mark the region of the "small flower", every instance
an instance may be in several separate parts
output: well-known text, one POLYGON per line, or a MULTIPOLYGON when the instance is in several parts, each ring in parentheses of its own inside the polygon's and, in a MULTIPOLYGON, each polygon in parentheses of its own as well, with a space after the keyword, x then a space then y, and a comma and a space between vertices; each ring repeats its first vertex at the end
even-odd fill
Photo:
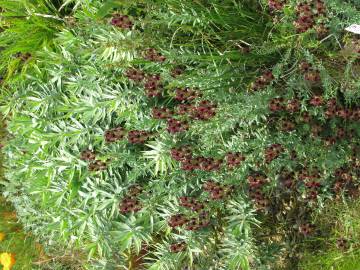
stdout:
POLYGON ((123 15, 117 14, 112 18, 110 23, 115 26, 124 29, 128 29, 132 28, 133 24, 133 23, 127 15, 123 15))
POLYGON ((282 1, 276 0, 269 0, 268 3, 270 9, 273 10, 281 10, 283 8, 284 4, 282 1))
POLYGON ((270 71, 266 71, 251 84, 251 90, 256 91, 260 90, 264 88, 271 83, 274 79, 273 73, 270 71))
POLYGON ((166 57, 162 55, 162 54, 158 52, 153 48, 148 48, 150 49, 145 50, 144 54, 144 58, 147 60, 154 62, 164 62, 166 59, 166 57))
POLYGON ((207 120, 215 116, 216 112, 216 110, 215 112, 217 106, 209 101, 207 100, 203 100, 205 101, 201 101, 200 103, 197 107, 193 107, 191 111, 191 118, 199 120, 207 120))
POLYGON ((270 111, 274 112, 284 110, 285 108, 284 104, 282 103, 284 103, 284 99, 282 98, 273 98, 275 99, 271 99, 268 106, 270 111))
POLYGON ((146 142, 151 136, 151 133, 146 131, 140 130, 130 130, 128 134, 128 139, 129 143, 134 144, 142 144, 146 142))
POLYGON ((176 96, 175 97, 176 100, 181 101, 191 101, 198 97, 199 95, 196 91, 191 89, 187 87, 185 88, 177 88, 175 92, 176 96))
POLYGON ((281 129, 284 131, 291 131, 295 129, 295 124, 293 122, 286 120, 282 122, 281 125, 281 129))
POLYGON ((171 110, 167 108, 153 107, 152 112, 152 117, 155 119, 168 119, 172 117, 173 113, 171 110))
POLYGON ((107 169, 107 165, 106 162, 104 162, 100 160, 96 160, 94 161, 88 165, 88 170, 91 171, 98 171, 105 170, 107 169))
POLYGON ((167 131, 172 134, 185 131, 189 129, 189 125, 187 121, 175 120, 177 119, 169 118, 167 122, 167 131))
POLYGON ((299 111, 300 109, 300 101, 297 99, 291 99, 293 100, 288 100, 288 102, 286 106, 286 110, 293 113, 299 111))
POLYGON ((14 265, 16 261, 15 258, 15 254, 9 253, 1 253, 0 256, 0 265, 1 263, 4 267, 3 270, 11 270, 11 269, 14 265))
POLYGON ((127 70, 125 74, 127 78, 128 77, 131 81, 132 80, 136 82, 142 82, 140 81, 144 80, 145 76, 143 71, 136 69, 132 68, 128 70, 127 70))
POLYGON ((320 73, 319 71, 315 70, 310 70, 305 73, 304 78, 306 81, 313 82, 313 83, 318 82, 321 80, 320 73))
POLYGON ((228 153, 226 156, 227 160, 227 164, 229 168, 233 168, 238 166, 246 159, 245 156, 240 153, 228 153))
POLYGON ((316 8, 318 16, 319 15, 324 15, 326 14, 326 10, 325 3, 323 1, 319 0, 317 0, 315 3, 316 8))
POLYGON ((313 96, 309 102, 311 105, 316 106, 321 106, 323 104, 323 100, 322 96, 313 96))
POLYGON ((182 67, 178 66, 174 68, 171 70, 171 75, 174 79, 175 78, 183 74, 184 70, 182 67))
POLYGON ((186 247, 186 243, 184 242, 178 242, 180 243, 175 243, 170 246, 170 251, 173 253, 177 253, 183 251, 186 247))
POLYGON ((105 131, 104 135, 105 139, 106 142, 109 143, 115 142, 124 138, 126 133, 125 129, 121 127, 117 127, 117 128, 110 129, 105 131))
POLYGON ((337 238, 336 245, 337 247, 342 250, 346 250, 348 248, 349 244, 347 240, 343 238, 339 238, 338 240, 337 238))
POLYGON ((314 225, 312 224, 303 224, 299 226, 299 232, 302 234, 306 237, 313 233, 314 231, 314 225))
POLYGON ((96 156, 96 153, 93 151, 89 150, 85 150, 81 152, 80 159, 86 161, 90 161, 95 160, 96 156))
POLYGON ((182 214, 177 214, 172 216, 171 216, 169 220, 168 221, 169 226, 173 228, 177 227, 182 226, 188 222, 188 219, 182 214))
POLYGON ((305 61, 303 61, 299 64, 299 68, 301 72, 306 72, 310 70, 312 66, 311 64, 305 61))

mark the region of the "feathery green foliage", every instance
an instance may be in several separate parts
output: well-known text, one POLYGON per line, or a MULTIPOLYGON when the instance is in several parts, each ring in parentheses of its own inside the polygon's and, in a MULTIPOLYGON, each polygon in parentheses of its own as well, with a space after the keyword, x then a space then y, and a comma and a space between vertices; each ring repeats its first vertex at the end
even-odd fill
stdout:
MULTIPOLYGON (((330 0, 316 8, 312 27, 302 32, 298 1, 289 1, 280 10, 268 10, 269 1, 199 0, 137 1, 69 1, 43 6, 49 18, 31 13, 32 23, 46 26, 32 44, 36 57, 32 58, 32 68, 26 71, 26 80, 9 81, 3 92, 2 113, 11 117, 8 127, 10 137, 5 148, 8 180, 2 183, 7 197, 13 202, 26 229, 30 230, 50 248, 78 252, 78 263, 89 269, 149 269, 154 270, 201 269, 296 269, 303 248, 314 249, 324 235, 310 224, 314 213, 321 213, 324 206, 335 197, 355 195, 358 187, 359 169, 358 143, 359 139, 359 65, 356 38, 343 30, 346 25, 358 21, 359 13, 350 2, 330 0), (63 16, 71 11, 71 21, 63 16), (158 114, 158 108, 166 108, 158 114)), ((11 44, 12 32, 25 22, 21 21, 7 29, 8 39, 4 44, 7 58, 21 47, 21 41, 11 44)), ((0 60, 9 75, 14 73, 5 60, 0 60)))

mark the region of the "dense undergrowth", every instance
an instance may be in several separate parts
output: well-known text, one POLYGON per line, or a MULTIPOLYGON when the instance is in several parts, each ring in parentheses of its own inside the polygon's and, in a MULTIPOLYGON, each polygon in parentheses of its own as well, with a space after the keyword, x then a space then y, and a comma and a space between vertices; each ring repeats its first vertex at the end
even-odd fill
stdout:
POLYGON ((357 215, 359 174, 360 69, 359 58, 360 42, 357 36, 343 31, 346 26, 360 21, 359 5, 354 1, 243 1, 189 0, 141 1, 0 1, 3 16, 1 37, 2 112, 8 119, 8 135, 4 152, 6 156, 6 179, 2 183, 4 194, 15 206, 21 223, 41 241, 48 253, 72 259, 67 269, 276 269, 329 269, 341 258, 341 263, 351 265, 351 257, 358 253, 357 215), (334 203, 352 207, 346 218, 331 208, 334 203))

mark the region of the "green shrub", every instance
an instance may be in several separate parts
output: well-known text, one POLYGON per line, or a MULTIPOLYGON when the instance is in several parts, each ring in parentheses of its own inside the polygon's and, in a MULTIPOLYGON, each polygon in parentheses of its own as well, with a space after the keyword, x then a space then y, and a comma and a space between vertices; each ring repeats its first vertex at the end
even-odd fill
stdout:
POLYGON ((303 26, 296 11, 297 1, 290 1, 283 9, 270 12, 268 6, 257 1, 165 1, 108 1, 103 5, 92 3, 74 14, 75 21, 57 34, 51 49, 37 50, 37 58, 26 80, 16 82, 12 95, 7 96, 2 108, 4 115, 13 114, 8 128, 12 137, 5 148, 8 169, 5 195, 14 203, 22 222, 48 246, 87 251, 91 269, 296 269, 302 248, 315 248, 323 234, 311 222, 312 212, 319 212, 333 197, 354 195, 358 187, 359 167, 358 145, 359 133, 359 88, 357 40, 343 31, 344 26, 357 20, 359 16, 350 3, 333 0, 326 2, 326 13, 318 6, 316 20, 303 26))

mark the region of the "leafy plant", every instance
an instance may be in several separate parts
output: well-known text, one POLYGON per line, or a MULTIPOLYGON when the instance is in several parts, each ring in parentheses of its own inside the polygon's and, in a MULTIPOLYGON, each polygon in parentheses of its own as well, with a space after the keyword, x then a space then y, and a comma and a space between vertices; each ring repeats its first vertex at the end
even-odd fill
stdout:
MULTIPOLYGON (((312 220, 314 213, 322 213, 325 205, 335 198, 356 196, 358 189, 359 165, 358 146, 359 131, 358 77, 358 42, 355 37, 343 33, 343 27, 356 19, 351 3, 337 1, 302 3, 295 1, 207 1, 167 0, 163 1, 108 1, 103 4, 98 2, 69 1, 54 5, 53 12, 59 12, 68 4, 74 2, 73 24, 57 24, 52 29, 51 45, 39 46, 31 69, 26 70, 26 80, 11 81, 11 92, 3 91, 2 113, 12 117, 8 127, 11 137, 5 148, 8 181, 3 182, 7 195, 15 205, 21 221, 49 247, 79 252, 80 263, 91 269, 297 269, 304 248, 311 250, 317 247, 316 237, 325 237, 312 220), (84 252, 88 255, 85 263, 84 252)), ((8 43, 8 50, 15 50, 16 45, 8 43)))

